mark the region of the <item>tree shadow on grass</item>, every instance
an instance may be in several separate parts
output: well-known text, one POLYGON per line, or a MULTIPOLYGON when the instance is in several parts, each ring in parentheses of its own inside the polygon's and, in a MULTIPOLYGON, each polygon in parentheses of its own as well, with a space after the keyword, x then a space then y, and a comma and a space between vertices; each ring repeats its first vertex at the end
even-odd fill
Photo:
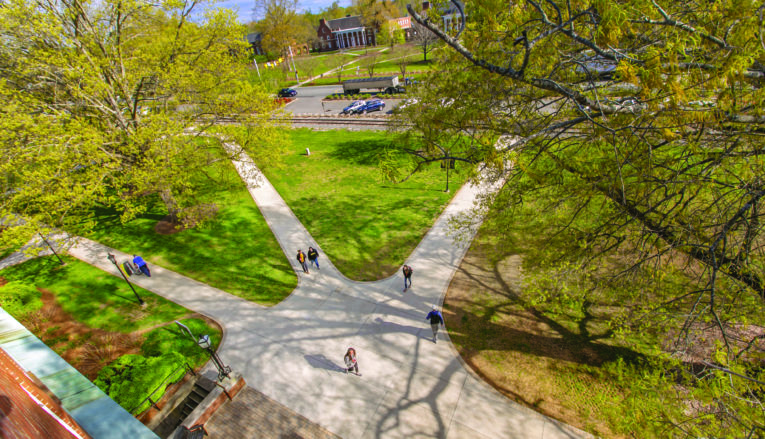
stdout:
POLYGON ((390 141, 382 139, 377 139, 373 140, 368 139, 364 140, 353 140, 337 143, 334 148, 327 154, 330 158, 347 162, 359 165, 376 166, 380 160, 380 154, 390 145, 390 141))
MULTIPOLYGON (((590 330, 590 324, 595 322, 597 318, 592 311, 594 304, 586 300, 582 307, 583 317, 566 316, 556 319, 533 307, 527 305, 513 287, 506 282, 498 264, 493 264, 493 272, 487 272, 480 267, 473 266, 474 272, 469 268, 470 263, 466 259, 459 269, 461 275, 468 278, 470 282, 491 293, 505 298, 508 300, 496 300, 450 301, 450 311, 454 312, 460 321, 458 325, 480 332, 480 337, 491 341, 491 346, 486 346, 487 349, 522 352, 532 355, 599 367, 605 363, 621 359, 630 363, 641 362, 645 358, 643 354, 630 348, 608 344, 603 341, 612 337, 613 331, 609 329, 596 334, 590 330), (519 323, 514 326, 494 323, 503 314, 511 317, 519 323), (576 330, 569 329, 563 321, 576 324, 576 330), (480 278, 475 273, 479 272, 486 277, 480 278), (539 331, 533 332, 533 327, 539 327, 539 331)), ((471 339, 462 331, 457 330, 449 334, 456 343, 466 347, 470 350, 483 350, 480 342, 471 339)))

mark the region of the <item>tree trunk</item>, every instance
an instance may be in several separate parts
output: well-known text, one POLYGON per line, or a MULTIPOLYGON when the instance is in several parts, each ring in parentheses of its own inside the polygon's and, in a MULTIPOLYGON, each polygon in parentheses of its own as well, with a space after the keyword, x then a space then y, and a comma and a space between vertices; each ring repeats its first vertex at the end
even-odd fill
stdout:
POLYGON ((165 205, 168 212, 169 220, 173 223, 178 223, 178 214, 180 213, 180 209, 170 190, 165 189, 160 191, 159 194, 162 200, 165 205))

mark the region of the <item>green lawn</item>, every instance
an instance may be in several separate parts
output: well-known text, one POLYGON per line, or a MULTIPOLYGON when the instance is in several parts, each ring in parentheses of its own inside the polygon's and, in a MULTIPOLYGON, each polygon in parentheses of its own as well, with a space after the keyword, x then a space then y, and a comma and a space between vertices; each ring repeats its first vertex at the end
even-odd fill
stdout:
POLYGON ((358 280, 377 280, 393 274, 410 254, 465 179, 465 173, 452 172, 450 178, 453 184, 451 193, 444 193, 445 173, 436 165, 400 184, 381 181, 377 155, 392 141, 387 133, 338 131, 313 131, 302 129, 291 131, 292 153, 284 159, 287 166, 283 169, 265 171, 267 177, 340 271, 350 278, 358 280), (310 148, 311 156, 305 156, 305 148, 310 148))
POLYGON ((208 357, 187 334, 183 333, 173 322, 179 320, 191 329, 196 336, 208 334, 216 347, 221 340, 221 331, 198 318, 187 318, 191 311, 139 287, 134 288, 147 305, 142 307, 122 278, 114 276, 71 257, 64 257, 66 265, 60 265, 55 257, 49 256, 30 260, 0 271, 0 275, 7 283, 0 288, 0 305, 26 326, 39 338, 97 385, 124 408, 136 415, 149 407, 145 398, 159 388, 154 395, 155 402, 164 392, 166 386, 180 379, 186 372, 184 362, 195 369, 207 362, 208 357), (43 291, 52 295, 52 302, 43 307, 43 291))
MULTIPOLYGON (((421 60, 421 54, 418 59, 416 55, 412 57, 412 62, 407 65, 407 70, 406 77, 414 76, 418 76, 423 73, 431 71, 435 68, 435 63, 431 61, 425 62, 421 60)), ((400 77, 400 71, 399 66, 390 61, 384 61, 376 64, 374 71, 375 75, 385 73, 398 74, 400 77)))
POLYGON ((55 257, 49 256, 30 260, 22 264, 13 266, 0 271, 0 276, 11 282, 21 282, 51 291, 64 311, 68 313, 76 320, 90 327, 109 331, 126 333, 148 328, 163 322, 171 321, 190 312, 183 307, 139 287, 135 286, 137 292, 147 305, 143 310, 123 279, 69 257, 63 257, 67 265, 61 266, 55 257))
POLYGON ((199 201, 203 203, 215 202, 219 210, 215 220, 202 226, 168 235, 157 234, 153 227, 167 214, 164 206, 157 197, 148 212, 122 225, 118 212, 102 209, 96 211, 96 230, 89 237, 108 246, 133 254, 139 254, 152 264, 156 264, 259 304, 270 306, 279 303, 296 287, 297 278, 276 240, 244 185, 229 162, 222 161, 219 168, 207 171, 224 173, 225 185, 208 181, 200 174, 197 180, 200 186, 199 201))

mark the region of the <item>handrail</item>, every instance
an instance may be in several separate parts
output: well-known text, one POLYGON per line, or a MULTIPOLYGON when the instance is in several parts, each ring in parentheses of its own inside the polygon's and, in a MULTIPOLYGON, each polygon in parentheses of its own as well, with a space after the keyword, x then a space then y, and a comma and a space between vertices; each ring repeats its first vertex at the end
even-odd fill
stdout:
MULTIPOLYGON (((145 402, 149 402, 151 406, 158 410, 160 409, 156 406, 156 402, 151 400, 155 393, 164 385, 165 385, 167 380, 177 372, 180 368, 186 368, 192 375, 197 376, 193 369, 188 363, 184 362, 182 365, 172 371, 150 394, 150 395, 143 400, 136 406, 129 411, 129 413, 133 414, 135 410, 142 406, 145 402)), ((182 375, 185 376, 186 374, 182 375)))

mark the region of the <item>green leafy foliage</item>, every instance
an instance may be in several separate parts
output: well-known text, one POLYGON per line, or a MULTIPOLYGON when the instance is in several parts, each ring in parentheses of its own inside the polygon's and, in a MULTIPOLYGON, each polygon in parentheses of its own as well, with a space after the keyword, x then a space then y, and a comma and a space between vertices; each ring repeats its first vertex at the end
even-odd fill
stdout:
MULTIPOLYGON (((209 10, 192 21, 187 19, 201 3, 123 1, 46 3, 34 4, 21 0, 13 0, 0 7, 0 60, 4 73, 0 85, 0 107, 4 108, 0 132, 0 194, 0 214, 11 227, 31 231, 53 227, 85 234, 93 224, 91 207, 97 203, 116 209, 127 220, 145 212, 154 195, 159 196, 172 219, 183 223, 187 212, 196 208, 191 170, 204 171, 215 159, 198 137, 211 131, 219 119, 236 120, 247 128, 239 145, 250 151, 265 150, 262 140, 279 137, 271 122, 271 112, 276 107, 267 90, 247 81, 247 44, 242 38, 244 30, 230 9, 209 10), (15 217, 24 218, 24 222, 12 222, 15 217)), ((0 247, 3 241, 14 234, 0 234, 0 247)))
POLYGON ((0 287, 0 305, 10 314, 16 318, 19 319, 26 315, 39 309, 42 307, 41 294, 33 285, 19 281, 11 281, 0 287))
POLYGON ((123 356, 111 364, 102 369, 94 383, 121 406, 133 414, 141 413, 150 406, 149 400, 144 401, 156 389, 153 400, 155 401, 163 394, 166 387, 184 376, 187 370, 182 366, 185 360, 183 356, 176 352, 168 352, 156 357, 147 357, 131 354, 123 356))
MULTIPOLYGON (((143 255, 149 262, 165 267, 249 300, 265 305, 275 305, 291 293, 298 282, 295 274, 241 179, 216 142, 209 153, 218 159, 203 171, 189 172, 189 179, 197 189, 194 195, 197 204, 214 204, 217 209, 216 217, 200 226, 171 233, 159 234, 156 229, 157 224, 164 216, 164 204, 156 197, 147 201, 147 211, 124 223, 118 211, 106 208, 95 208, 92 238, 107 245, 130 253, 143 255)), ((253 158, 266 167, 274 161, 272 155, 279 155, 283 150, 275 146, 271 152, 253 154, 253 158)), ((237 141, 239 136, 249 136, 240 129, 224 133, 230 138, 237 141)))
POLYGON ((634 423, 649 422, 648 435, 746 436, 765 427, 758 381, 763 355, 761 344, 765 298, 763 205, 765 165, 761 145, 765 48, 762 44, 762 4, 752 1, 714 2, 701 8, 697 2, 578 1, 516 2, 502 8, 493 0, 467 4, 464 33, 455 40, 455 28, 440 29, 410 8, 413 18, 437 33, 449 47, 437 53, 441 68, 428 75, 428 87, 417 89, 417 98, 429 110, 400 112, 401 129, 436 145, 447 135, 468 134, 476 141, 454 153, 487 164, 486 180, 503 184, 501 193, 483 200, 489 228, 505 246, 524 242, 521 230, 543 236, 542 251, 523 255, 529 268, 529 304, 551 314, 581 318, 590 304, 603 301, 617 309, 609 317, 614 336, 620 336, 654 361, 634 388, 658 394, 634 423), (666 366, 678 368, 678 373, 659 373, 666 366))
MULTIPOLYGON (((171 324, 163 327, 152 330, 145 335, 145 341, 141 348, 143 355, 149 357, 158 357, 168 352, 175 352, 179 353, 192 365, 197 365, 206 362, 208 358, 208 354, 198 346, 196 340, 192 340, 188 334, 175 324, 171 324)), ((201 319, 192 318, 188 319, 180 320, 180 322, 188 327, 194 336, 198 339, 203 335, 209 335, 211 345, 216 346, 219 344, 221 337, 220 331, 213 330, 201 319)))

